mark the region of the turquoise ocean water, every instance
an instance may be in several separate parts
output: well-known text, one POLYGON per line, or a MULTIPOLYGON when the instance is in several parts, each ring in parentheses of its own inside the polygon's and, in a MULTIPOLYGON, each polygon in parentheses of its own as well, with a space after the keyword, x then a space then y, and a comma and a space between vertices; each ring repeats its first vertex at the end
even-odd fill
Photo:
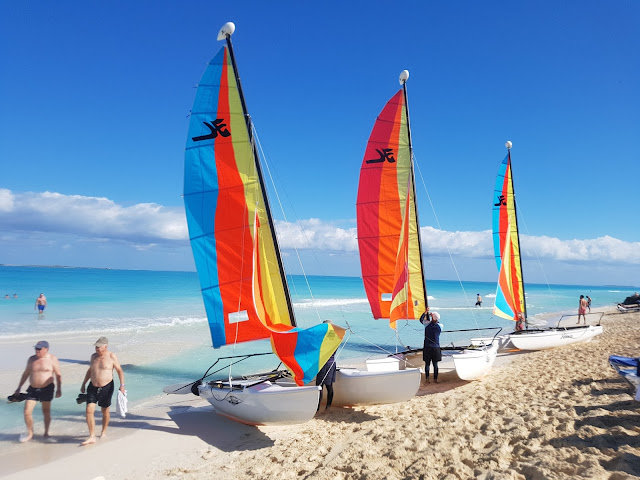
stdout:
MULTIPOLYGON (((124 352, 151 344, 166 346, 134 362, 118 354, 126 373, 131 407, 144 404, 145 400, 161 394, 163 386, 197 379, 219 356, 270 351, 269 341, 252 342, 214 350, 211 345, 196 272, 171 272, 0 266, 0 340, 2 344, 46 339, 52 344, 51 353, 56 354, 56 340, 88 335, 91 339, 104 335, 123 339, 124 352), (35 299, 41 292, 46 295, 49 304, 45 314, 39 317, 34 308, 35 299)), ((344 362, 364 358, 405 346, 419 347, 422 342, 422 330, 417 322, 401 322, 397 336, 386 322, 372 320, 361 279, 356 277, 313 277, 290 276, 289 283, 298 324, 306 328, 328 318, 343 326, 349 326, 352 331, 338 359, 344 362)), ((498 326, 507 331, 513 324, 492 315, 495 283, 438 281, 427 283, 430 307, 440 312, 445 331, 498 326), (477 292, 484 298, 482 308, 474 307, 477 292)), ((527 285, 527 301, 529 316, 553 312, 576 313, 579 294, 589 295, 593 300, 592 308, 615 305, 640 287, 625 287, 538 285, 527 285)), ((0 430, 10 434, 23 429, 21 407, 0 402, 0 430)), ((75 385, 64 390, 63 398, 53 402, 53 415, 78 415, 78 407, 74 401, 77 389, 75 385)), ((258 357, 251 362, 234 367, 233 374, 268 370, 279 365, 275 357, 258 357)), ((442 333, 442 343, 463 343, 478 332, 442 333)), ((92 347, 88 344, 86 357, 60 359, 64 379, 65 365, 88 360, 92 347)), ((1 395, 12 394, 19 377, 3 383, 1 395)), ((2 371, 6 371, 9 365, 0 365, 2 371)))

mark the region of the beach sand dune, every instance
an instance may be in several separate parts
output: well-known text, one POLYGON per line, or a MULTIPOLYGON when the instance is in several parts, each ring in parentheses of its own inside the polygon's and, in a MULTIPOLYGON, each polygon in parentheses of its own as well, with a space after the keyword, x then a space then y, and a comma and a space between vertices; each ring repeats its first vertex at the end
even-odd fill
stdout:
MULTIPOLYGON (((439 384, 423 384, 418 395, 409 402, 391 405, 332 409, 303 425, 284 427, 247 427, 213 415, 211 407, 201 400, 184 397, 164 397, 166 404, 156 406, 143 427, 125 435, 114 425, 113 437, 103 444, 64 455, 63 459, 15 473, 7 478, 33 478, 41 474, 47 478, 115 478, 184 479, 215 478, 219 480, 242 478, 317 479, 558 479, 581 478, 617 480, 640 478, 640 403, 634 401, 625 382, 608 366, 608 355, 640 356, 640 315, 609 313, 602 318, 606 333, 585 344, 503 357, 486 378, 469 383, 458 380, 453 374, 444 374, 439 384)), ((46 455, 40 451, 59 445, 40 445, 19 455, 46 455)))

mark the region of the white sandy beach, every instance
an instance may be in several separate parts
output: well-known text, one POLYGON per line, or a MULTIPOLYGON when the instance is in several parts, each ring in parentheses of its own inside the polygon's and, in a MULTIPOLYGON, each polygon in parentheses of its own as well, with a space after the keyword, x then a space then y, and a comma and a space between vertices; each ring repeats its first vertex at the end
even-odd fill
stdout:
MULTIPOLYGON (((0 474, 6 479, 171 479, 300 478, 327 479, 346 478, 400 479, 411 478, 556 479, 582 478, 618 480, 640 478, 640 403, 634 401, 622 379, 607 364, 609 354, 639 356, 640 334, 640 314, 620 314, 610 309, 603 319, 605 333, 591 342, 546 351, 500 355, 492 371, 480 381, 462 382, 452 373, 443 372, 440 384, 423 385, 417 397, 403 404, 352 408, 335 408, 302 425, 283 427, 247 427, 216 416, 207 402, 193 396, 161 396, 153 403, 135 408, 126 419, 119 419, 113 411, 109 437, 90 447, 79 447, 87 432, 82 408, 75 419, 53 419, 52 432, 58 442, 46 445, 41 440, 42 425, 36 422, 36 440, 23 445, 17 443, 0 454, 0 474)), ((75 376, 83 374, 86 366, 78 365, 75 372, 65 372, 68 387, 63 394, 76 396, 75 376)), ((21 415, 21 405, 15 413, 21 415)))

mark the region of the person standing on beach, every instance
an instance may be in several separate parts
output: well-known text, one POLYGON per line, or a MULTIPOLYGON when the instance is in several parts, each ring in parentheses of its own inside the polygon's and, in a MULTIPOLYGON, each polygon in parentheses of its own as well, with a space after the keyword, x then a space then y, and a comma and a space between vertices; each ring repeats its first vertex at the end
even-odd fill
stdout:
POLYGON ((440 317, 438 312, 429 313, 429 306, 420 318, 420 322, 425 326, 423 350, 423 359, 425 362, 425 374, 426 382, 429 383, 429 377, 430 363, 433 363, 434 375, 434 382, 438 384, 438 362, 442 360, 439 338, 442 328, 439 323, 440 317))
POLYGON ((89 431, 89 438, 81 444, 87 445, 96 443, 95 430, 95 419, 94 415, 96 403, 101 407, 102 415, 102 425, 101 438, 106 438, 106 432, 110 419, 110 407, 114 390, 113 370, 115 369, 118 375, 120 384, 119 389, 124 395, 125 391, 124 374, 116 355, 108 350, 108 338, 100 337, 94 345, 96 353, 92 354, 89 367, 81 386, 80 392, 85 394, 85 384, 90 380, 87 391, 86 419, 89 431))
MULTIPOLYGON (((317 411, 319 411, 323 395, 323 386, 327 388, 327 401, 325 410, 329 410, 331 406, 334 394, 333 385, 336 378, 336 373, 335 350, 322 368, 321 368, 316 377, 316 386, 320 386, 320 391, 317 411)), ((329 319, 322 322, 325 323, 332 323, 329 319)))
POLYGON ((477 296, 477 300, 475 304, 475 306, 480 306, 481 308, 482 302, 482 298, 478 292, 477 296))
POLYGON ((49 431, 51 420, 51 402, 54 396, 58 398, 62 395, 61 388, 61 374, 58 359, 53 355, 49 353, 49 342, 40 340, 35 346, 35 354, 28 359, 27 364, 14 395, 20 395, 20 390, 25 381, 29 378, 29 385, 25 400, 24 417, 27 428, 27 433, 20 436, 20 442, 27 442, 33 438, 33 419, 32 414, 37 401, 41 402, 44 421, 44 437, 46 442, 50 438, 49 431))
POLYGON ((587 302, 587 304, 588 312, 591 313, 591 308, 592 298, 591 300, 590 296, 586 296, 587 302))
POLYGON ((584 295, 580 295, 580 298, 578 312, 578 321, 577 323, 579 326, 580 322, 580 318, 582 315, 584 322, 585 326, 586 324, 586 314, 588 303, 588 302, 584 297, 584 295))
POLYGON ((47 304, 47 302, 46 298, 42 292, 37 299, 36 298, 34 309, 38 309, 38 314, 43 314, 47 304))

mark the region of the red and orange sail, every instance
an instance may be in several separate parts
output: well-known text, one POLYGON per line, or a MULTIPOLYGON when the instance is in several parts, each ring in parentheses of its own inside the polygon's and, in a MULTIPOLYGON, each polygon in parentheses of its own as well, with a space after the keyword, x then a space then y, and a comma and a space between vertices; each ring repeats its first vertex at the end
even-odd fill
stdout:
POLYGON ((389 318, 393 328, 397 319, 418 319, 424 311, 426 295, 423 276, 418 223, 415 205, 413 169, 404 89, 401 89, 390 99, 377 118, 368 142, 361 168, 357 201, 357 218, 358 240, 363 281, 374 319, 389 318))

